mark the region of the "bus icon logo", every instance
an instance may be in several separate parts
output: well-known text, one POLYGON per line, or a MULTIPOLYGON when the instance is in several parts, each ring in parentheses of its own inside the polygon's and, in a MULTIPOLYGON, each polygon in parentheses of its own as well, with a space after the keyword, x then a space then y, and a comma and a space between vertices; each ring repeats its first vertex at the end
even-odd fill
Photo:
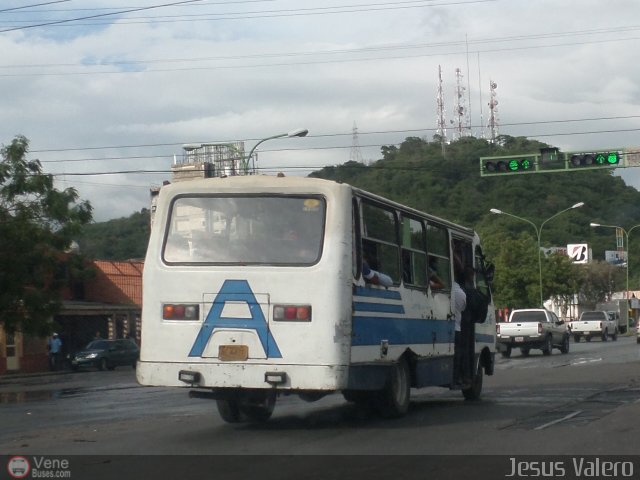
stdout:
POLYGON ((29 475, 30 470, 30 466, 29 462, 25 457, 19 456, 14 456, 9 459, 7 466, 7 470, 9 474, 12 478, 20 479, 25 478, 29 475))

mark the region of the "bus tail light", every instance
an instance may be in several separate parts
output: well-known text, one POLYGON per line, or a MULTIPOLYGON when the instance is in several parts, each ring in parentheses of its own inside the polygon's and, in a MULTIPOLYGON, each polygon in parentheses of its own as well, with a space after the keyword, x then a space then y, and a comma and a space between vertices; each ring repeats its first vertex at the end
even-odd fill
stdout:
POLYGON ((274 321, 311 321, 311 305, 274 305, 273 312, 273 317, 274 321))
POLYGON ((163 319, 168 320, 199 320, 199 306, 196 304, 163 304, 163 319))

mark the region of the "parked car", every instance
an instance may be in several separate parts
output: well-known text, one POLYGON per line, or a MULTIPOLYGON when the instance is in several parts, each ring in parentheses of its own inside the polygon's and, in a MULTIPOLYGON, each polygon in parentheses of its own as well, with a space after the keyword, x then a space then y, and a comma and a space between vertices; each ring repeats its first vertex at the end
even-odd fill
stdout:
POLYGON ((71 369, 76 370, 82 367, 94 367, 100 370, 112 370, 117 366, 131 366, 135 368, 139 355, 139 349, 135 342, 129 339, 113 340, 107 340, 101 339, 90 342, 83 350, 77 352, 72 356, 71 363, 71 369))

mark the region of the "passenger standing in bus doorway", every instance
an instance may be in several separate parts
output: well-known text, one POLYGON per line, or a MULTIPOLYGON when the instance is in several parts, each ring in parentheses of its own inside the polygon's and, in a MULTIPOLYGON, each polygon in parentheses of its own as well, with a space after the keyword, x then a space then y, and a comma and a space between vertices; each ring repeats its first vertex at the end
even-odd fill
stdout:
POLYGON ((462 312, 461 322, 460 343, 460 375, 463 388, 471 386, 474 372, 475 342, 475 322, 482 320, 474 316, 479 315, 478 310, 480 308, 478 294, 475 285, 475 271, 472 266, 468 265, 464 267, 464 274, 462 287, 466 298, 465 307, 462 312))
POLYGON ((462 337, 462 316, 463 312, 466 308, 466 295, 461 286, 464 282, 462 270, 458 265, 458 262, 454 262, 456 268, 452 289, 453 313, 455 325, 454 342, 454 365, 453 380, 454 384, 460 384, 462 380, 461 376, 462 372, 463 358, 462 337))

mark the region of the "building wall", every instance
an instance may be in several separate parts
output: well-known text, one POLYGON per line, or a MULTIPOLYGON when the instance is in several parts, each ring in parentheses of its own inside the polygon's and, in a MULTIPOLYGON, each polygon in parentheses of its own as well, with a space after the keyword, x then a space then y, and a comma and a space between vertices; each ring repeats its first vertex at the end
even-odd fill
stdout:
MULTIPOLYGON (((84 318, 73 312, 76 324, 61 320, 60 325, 70 331, 58 331, 63 341, 63 352, 77 349, 76 343, 82 343, 86 340, 82 336, 86 329, 93 334, 97 331, 102 331, 103 335, 107 333, 114 338, 118 336, 129 336, 139 342, 139 318, 142 301, 142 279, 143 261, 118 262, 114 261, 94 261, 93 266, 96 271, 95 277, 87 280, 83 286, 84 296, 78 304, 94 305, 84 318), (72 342, 77 337, 78 342, 72 342), (79 325, 83 320, 85 324, 79 325), (65 346, 65 336, 67 341, 65 346)), ((18 372, 35 372, 49 370, 47 339, 26 336, 17 332, 16 337, 16 353, 18 361, 18 372)), ((0 375, 8 372, 6 333, 0 324, 0 375)), ((72 297, 66 296, 67 300, 72 297)))

